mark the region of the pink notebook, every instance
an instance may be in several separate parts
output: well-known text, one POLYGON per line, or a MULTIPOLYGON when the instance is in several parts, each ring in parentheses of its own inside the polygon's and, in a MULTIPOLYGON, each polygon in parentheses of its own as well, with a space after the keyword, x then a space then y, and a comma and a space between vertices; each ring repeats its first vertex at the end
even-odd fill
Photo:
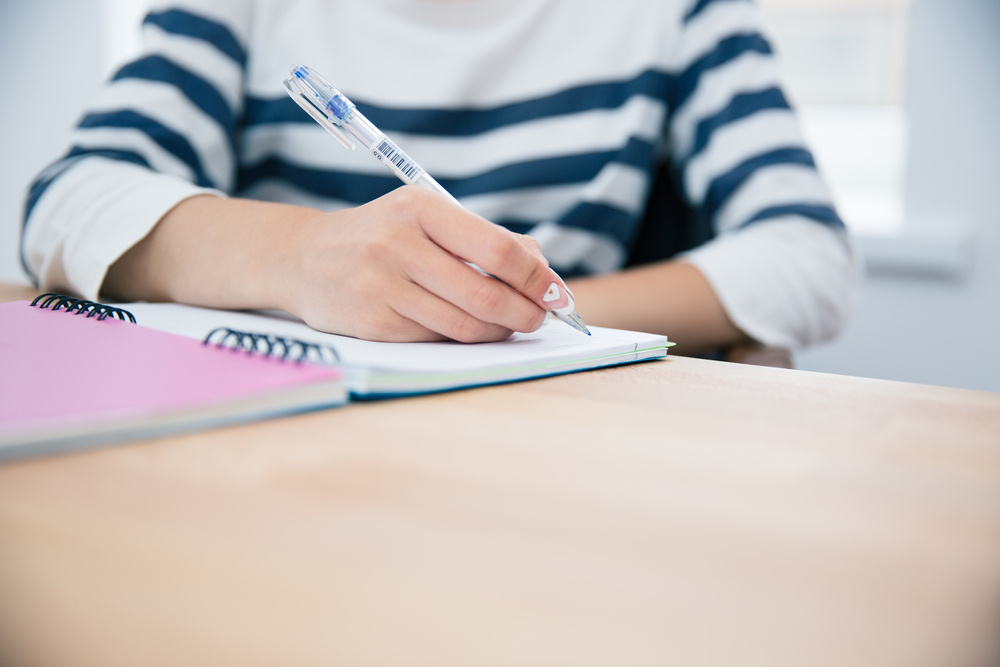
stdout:
POLYGON ((46 299, 33 306, 27 301, 0 303, 0 459, 55 452, 73 448, 239 422, 340 405, 348 400, 341 370, 332 366, 276 358, 258 347, 256 351, 223 347, 155 330, 119 318, 129 313, 83 301, 86 312, 65 309, 80 302, 46 299))

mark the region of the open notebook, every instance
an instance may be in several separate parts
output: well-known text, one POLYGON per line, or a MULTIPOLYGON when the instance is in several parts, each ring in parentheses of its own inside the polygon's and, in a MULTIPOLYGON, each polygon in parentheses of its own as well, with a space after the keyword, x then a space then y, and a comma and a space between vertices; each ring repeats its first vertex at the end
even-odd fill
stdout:
POLYGON ((392 343, 374 342, 319 332, 283 313, 221 311, 174 304, 135 303, 126 305, 144 326, 201 340, 214 330, 220 328, 305 341, 334 349, 345 372, 347 386, 353 398, 375 398, 426 393, 521 380, 665 357, 671 344, 665 336, 591 326, 592 336, 587 336, 551 318, 536 332, 528 334, 515 333, 504 342, 469 344, 453 342, 417 343, 392 343))

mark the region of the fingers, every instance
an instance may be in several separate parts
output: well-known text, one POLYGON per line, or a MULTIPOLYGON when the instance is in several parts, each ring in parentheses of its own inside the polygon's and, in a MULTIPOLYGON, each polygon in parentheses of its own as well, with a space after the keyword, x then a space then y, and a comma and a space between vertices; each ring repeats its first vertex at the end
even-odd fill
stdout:
POLYGON ((469 343, 496 341, 507 339, 513 331, 500 325, 482 321, 409 280, 399 280, 389 292, 381 291, 388 298, 380 299, 362 298, 356 301, 340 301, 333 312, 329 310, 304 314, 303 319, 314 328, 368 340, 387 342, 421 342, 451 340, 469 343))
POLYGON ((548 265, 536 241, 527 237, 515 234, 472 213, 454 206, 434 193, 427 193, 438 202, 422 202, 417 206, 433 206, 433 213, 425 208, 418 219, 428 237, 438 245, 465 261, 473 263, 489 274, 494 276, 543 310, 555 310, 567 306, 571 301, 564 282, 548 265))
MULTIPOLYGON (((435 252, 440 254, 435 261, 427 263, 415 263, 408 266, 407 273, 412 281, 479 322, 498 325, 509 331, 532 332, 544 322, 545 311, 524 296, 497 279, 487 275, 442 249, 428 239, 427 244, 432 247, 421 253, 413 254, 432 256, 435 252)), ((472 326, 468 324, 459 328, 472 326)))
POLYGON ((512 330, 501 325, 482 320, 450 302, 424 289, 418 285, 413 284, 411 292, 403 296, 394 307, 397 314, 423 330, 419 337, 411 337, 407 340, 435 340, 448 339, 466 343, 477 343, 504 340, 511 335, 512 330))

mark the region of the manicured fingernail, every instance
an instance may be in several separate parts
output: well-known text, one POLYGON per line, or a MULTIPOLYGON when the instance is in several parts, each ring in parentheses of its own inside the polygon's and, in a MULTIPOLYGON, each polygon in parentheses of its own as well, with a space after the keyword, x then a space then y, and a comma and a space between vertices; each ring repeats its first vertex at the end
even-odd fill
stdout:
POLYGON ((571 301, 567 290, 554 281, 548 288, 542 299, 543 302, 550 306, 552 310, 560 310, 571 304, 571 301))

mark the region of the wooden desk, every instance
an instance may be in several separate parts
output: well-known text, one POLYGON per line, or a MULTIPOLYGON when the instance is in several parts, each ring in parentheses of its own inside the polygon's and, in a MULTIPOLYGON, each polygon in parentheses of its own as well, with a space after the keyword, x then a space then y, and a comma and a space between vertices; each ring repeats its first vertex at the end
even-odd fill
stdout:
MULTIPOLYGON (((443 395, 365 404, 250 425, 0 466, 0 664, 116 667, 120 665, 701 665, 972 666, 1000 664, 1000 395, 673 357, 667 361, 443 395)), ((10 286, 0 293, 6 300, 25 296, 10 286)))

